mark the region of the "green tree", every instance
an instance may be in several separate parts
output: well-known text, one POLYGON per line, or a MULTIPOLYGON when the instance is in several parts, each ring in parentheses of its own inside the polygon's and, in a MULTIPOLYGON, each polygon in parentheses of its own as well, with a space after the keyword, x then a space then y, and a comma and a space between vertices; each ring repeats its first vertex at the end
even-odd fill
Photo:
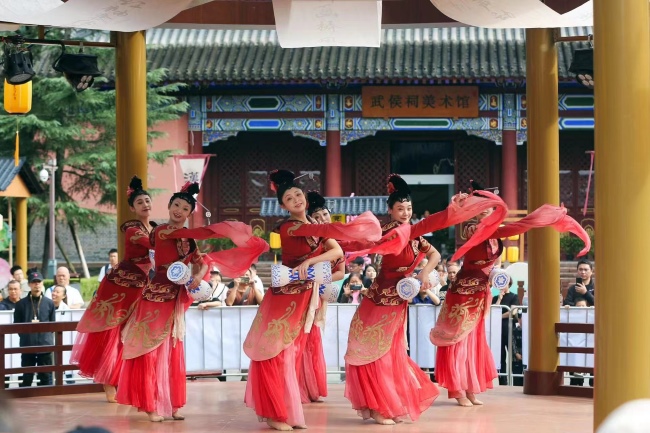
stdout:
MULTIPOLYGON (((33 100, 31 112, 23 116, 0 114, 0 148, 5 157, 13 154, 15 133, 17 126, 20 134, 20 153, 36 170, 54 157, 59 167, 55 175, 56 205, 57 219, 67 224, 74 239, 78 240, 77 229, 94 231, 97 227, 113 222, 113 217, 94 209, 82 208, 74 199, 95 199, 99 204, 116 206, 116 136, 115 89, 101 89, 108 86, 105 80, 97 80, 94 87, 80 93, 75 92, 63 77, 36 77, 33 82, 33 100)), ((178 93, 184 85, 180 83, 165 84, 166 70, 155 70, 148 73, 148 88, 147 95, 149 135, 147 141, 164 136, 162 132, 155 130, 155 126, 163 122, 177 119, 188 110, 188 104, 177 97, 178 93)), ((49 194, 45 194, 29 199, 30 226, 36 220, 47 221, 49 209, 49 194)), ((170 157, 171 151, 149 152, 149 158, 162 164, 170 157)), ((47 263, 48 242, 46 241, 43 252, 43 266, 47 263)))

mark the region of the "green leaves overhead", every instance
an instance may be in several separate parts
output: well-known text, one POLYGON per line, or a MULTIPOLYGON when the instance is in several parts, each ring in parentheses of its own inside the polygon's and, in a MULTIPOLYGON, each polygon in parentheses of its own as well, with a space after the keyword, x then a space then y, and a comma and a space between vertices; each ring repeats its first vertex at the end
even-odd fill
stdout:
MULTIPOLYGON (((110 217, 95 209, 82 209, 74 199, 94 199, 101 205, 116 206, 116 132, 115 89, 102 90, 101 86, 107 83, 97 80, 94 87, 77 94, 64 78, 47 78, 37 77, 33 83, 33 95, 32 112, 23 116, 0 114, 0 153, 4 156, 13 155, 16 124, 18 118, 20 134, 20 153, 37 170, 50 159, 55 157, 59 168, 56 175, 57 216, 81 228, 92 229, 110 221, 110 217)), ((166 71, 162 70, 148 72, 147 104, 148 108, 149 145, 154 138, 161 138, 165 134, 155 130, 156 125, 177 119, 188 110, 188 104, 177 97, 184 85, 180 83, 165 84, 166 71)), ((30 199, 30 220, 47 218, 50 197, 46 194, 30 199)), ((163 164, 173 151, 149 152, 149 158, 163 164)))

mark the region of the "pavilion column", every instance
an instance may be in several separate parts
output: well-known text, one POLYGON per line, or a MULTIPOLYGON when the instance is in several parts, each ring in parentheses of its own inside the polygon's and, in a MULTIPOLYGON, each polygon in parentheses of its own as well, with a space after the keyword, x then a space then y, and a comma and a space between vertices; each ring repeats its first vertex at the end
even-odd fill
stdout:
POLYGON ((28 225, 27 202, 27 198, 23 197, 15 198, 17 212, 15 220, 16 226, 15 264, 20 266, 25 272, 28 268, 28 225))
POLYGON ((595 199, 597 230, 596 256, 598 260, 597 275, 598 291, 596 297, 597 312, 595 328, 595 376, 594 431, 611 412, 627 401, 650 398, 650 329, 647 302, 626 302, 623 313, 616 288, 624 288, 626 300, 647 299, 647 285, 639 282, 639 272, 620 272, 620 269, 645 269, 647 262, 648 241, 645 235, 650 215, 650 151, 647 140, 650 133, 650 32, 649 5, 647 0, 606 1, 594 0, 594 77, 597 82, 595 90, 595 172, 596 176, 595 199))
POLYGON ((516 99, 514 94, 507 94, 502 96, 504 100, 502 122, 503 127, 502 134, 502 175, 501 196, 510 209, 518 209, 518 178, 517 155, 517 122, 515 102, 516 99))
POLYGON ((340 95, 335 94, 327 96, 327 107, 328 111, 327 118, 326 147, 325 197, 339 197, 342 195, 341 168, 341 143, 340 120, 340 95))
POLYGON ((147 188, 148 158, 147 132, 146 71, 146 54, 145 31, 137 32, 118 32, 116 44, 116 84, 117 158, 117 199, 118 249, 120 257, 124 257, 124 235, 119 229, 122 223, 135 217, 129 210, 126 193, 131 178, 135 175, 141 178, 145 189, 147 188))
MULTIPOLYGON (((528 210, 532 211, 545 203, 559 205, 559 143, 558 110, 558 63, 553 29, 527 29, 526 34, 527 79, 528 165, 528 210)), ((558 359, 557 346, 558 340, 554 327, 559 320, 558 289, 560 278, 560 259, 559 234, 551 228, 534 229, 528 234, 529 292, 530 347, 528 368, 525 372, 524 394, 551 395, 556 393, 561 376, 557 371, 558 359)))
MULTIPOLYGON (((188 142, 187 154, 203 154, 203 134, 199 131, 189 131, 190 138, 188 142)), ((189 220, 190 224, 190 227, 200 227, 208 224, 205 215, 205 210, 198 204, 197 204, 194 212, 189 220)), ((205 195, 206 181, 209 181, 209 171, 204 174, 203 180, 201 184, 200 191, 196 198, 198 202, 209 208, 209 203, 205 202, 206 193, 205 195)), ((214 223, 217 221, 210 220, 214 223)))

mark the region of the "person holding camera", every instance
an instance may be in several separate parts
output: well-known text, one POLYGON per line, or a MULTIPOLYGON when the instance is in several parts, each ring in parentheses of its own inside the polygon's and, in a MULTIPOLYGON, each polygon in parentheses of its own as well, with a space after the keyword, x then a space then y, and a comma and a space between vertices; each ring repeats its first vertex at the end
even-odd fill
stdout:
POLYGON ((229 291, 226 300, 226 306, 260 305, 264 296, 259 291, 255 289, 250 270, 249 270, 241 277, 233 279, 233 286, 229 291))
POLYGON ((355 304, 359 304, 365 295, 368 289, 364 287, 360 273, 355 272, 350 274, 348 279, 344 282, 343 289, 345 297, 348 303, 355 304))
POLYGON ((577 298, 584 298, 587 302, 587 306, 593 307, 595 303, 595 288, 592 276, 593 270, 591 262, 585 259, 581 259, 577 265, 577 273, 576 284, 570 287, 564 300, 564 306, 576 306, 576 302, 577 298))

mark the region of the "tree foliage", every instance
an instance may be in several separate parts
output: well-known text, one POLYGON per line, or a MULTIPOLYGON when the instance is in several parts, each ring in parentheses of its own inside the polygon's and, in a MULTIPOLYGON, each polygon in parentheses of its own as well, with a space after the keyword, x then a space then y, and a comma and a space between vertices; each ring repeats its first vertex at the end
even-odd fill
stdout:
MULTIPOLYGON (((98 204, 116 206, 116 136, 115 89, 101 90, 100 85, 77 94, 64 78, 38 77, 33 80, 33 100, 31 112, 23 116, 0 114, 0 151, 5 156, 13 155, 15 132, 18 124, 20 135, 20 154, 37 170, 54 157, 59 167, 55 179, 57 216, 61 220, 80 228, 93 230, 98 226, 109 222, 112 217, 95 209, 82 208, 74 199, 97 200, 98 204)), ((147 97, 149 134, 148 141, 164 135, 154 127, 162 122, 178 119, 188 109, 188 105, 176 96, 182 87, 181 83, 165 84, 165 70, 157 70, 147 73, 148 85, 147 97)), ((47 192, 29 200, 31 223, 36 219, 46 219, 49 211, 49 197, 47 192)), ((170 155, 171 151, 149 152, 149 158, 162 164, 170 155)))

